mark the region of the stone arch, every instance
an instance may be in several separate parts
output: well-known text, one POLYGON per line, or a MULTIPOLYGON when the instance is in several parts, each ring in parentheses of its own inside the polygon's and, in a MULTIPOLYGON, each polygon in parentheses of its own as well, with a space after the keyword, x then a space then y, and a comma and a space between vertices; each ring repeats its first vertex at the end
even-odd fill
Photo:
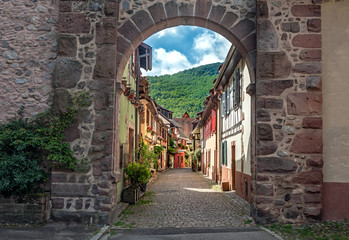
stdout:
POLYGON ((81 113, 81 119, 67 133, 67 139, 90 160, 90 168, 87 174, 70 173, 55 171, 52 176, 52 186, 53 218, 70 221, 72 217, 78 220, 109 223, 116 217, 116 183, 123 177, 113 166, 118 166, 119 151, 118 140, 118 100, 120 92, 120 74, 130 53, 136 46, 153 33, 172 26, 185 25, 201 26, 215 31, 226 37, 236 46, 247 61, 252 81, 256 80, 254 108, 252 141, 256 146, 252 148, 252 155, 255 160, 252 165, 252 172, 255 176, 253 188, 253 212, 255 219, 261 222, 283 221, 288 222, 300 222, 321 218, 322 200, 322 138, 321 47, 321 24, 315 24, 321 22, 321 1, 309 0, 280 1, 276 4, 263 0, 238 0, 234 1, 216 0, 180 0, 164 1, 156 0, 88 1, 59 1, 58 45, 55 76, 56 98, 61 100, 62 107, 67 96, 83 88, 92 92, 93 100, 90 107, 81 113))
MULTIPOLYGON (((252 77, 254 80, 255 72, 256 38, 255 11, 255 7, 252 3, 248 6, 242 6, 238 9, 232 9, 230 5, 221 3, 213 4, 212 1, 202 0, 188 2, 180 1, 170 1, 165 3, 162 1, 156 1, 140 10, 135 12, 119 22, 117 41, 117 70, 123 70, 126 64, 128 57, 140 43, 153 34, 167 28, 182 25, 188 25, 206 28, 216 32, 228 39, 240 52, 247 62, 252 77), (244 10, 246 14, 242 16, 240 12, 244 10)), ((118 71, 116 79, 120 79, 122 72, 118 71)), ((123 12, 121 9, 119 19, 123 19, 123 12)))

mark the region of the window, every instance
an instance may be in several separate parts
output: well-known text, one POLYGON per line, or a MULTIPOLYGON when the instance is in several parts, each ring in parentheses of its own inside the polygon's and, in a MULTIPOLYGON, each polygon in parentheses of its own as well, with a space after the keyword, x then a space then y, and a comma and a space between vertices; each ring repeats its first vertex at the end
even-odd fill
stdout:
POLYGON ((139 53, 139 57, 140 67, 146 70, 147 71, 152 69, 152 49, 151 47, 144 43, 142 43, 142 44, 138 46, 139 53))
POLYGON ((234 108, 238 107, 241 101, 241 83, 240 72, 239 68, 237 69, 236 69, 234 78, 233 79, 233 104, 234 108))
POLYGON ((221 105, 222 103, 221 108, 222 106, 221 112, 221 116, 224 117, 226 112, 226 92, 223 92, 222 96, 221 105))
POLYGON ((147 119, 146 117, 147 121, 147 126, 149 126, 150 122, 150 112, 147 108, 147 119))
POLYGON ((227 141, 223 141, 225 142, 221 142, 221 155, 220 153, 221 161, 221 165, 226 165, 226 167, 228 162, 227 159, 227 141))

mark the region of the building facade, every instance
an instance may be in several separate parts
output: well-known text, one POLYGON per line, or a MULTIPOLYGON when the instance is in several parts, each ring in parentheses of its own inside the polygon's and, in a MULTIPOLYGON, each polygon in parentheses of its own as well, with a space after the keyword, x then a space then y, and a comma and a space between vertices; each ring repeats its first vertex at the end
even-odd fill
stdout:
POLYGON ((251 142, 251 97, 246 93, 246 89, 251 82, 248 70, 246 64, 233 46, 229 52, 226 60, 220 71, 220 73, 216 81, 215 86, 217 90, 222 92, 221 96, 220 105, 221 114, 219 115, 221 127, 219 132, 220 136, 220 162, 222 171, 221 182, 222 186, 227 190, 235 190, 238 195, 249 201, 251 201, 251 142), (228 189, 225 188, 228 183, 229 185, 228 189), (228 65, 230 69, 226 69, 228 65))

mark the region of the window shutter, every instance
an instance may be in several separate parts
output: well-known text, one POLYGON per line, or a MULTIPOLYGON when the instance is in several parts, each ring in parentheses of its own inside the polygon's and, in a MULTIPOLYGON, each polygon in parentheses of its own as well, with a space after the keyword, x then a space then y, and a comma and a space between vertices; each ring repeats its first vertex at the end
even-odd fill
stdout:
POLYGON ((222 166, 224 162, 224 158, 223 160, 224 157, 223 155, 224 153, 224 147, 222 146, 224 146, 223 142, 221 142, 221 146, 220 157, 220 162, 222 166))
POLYGON ((221 112, 222 117, 224 117, 226 112, 226 104, 225 106, 226 102, 226 94, 227 93, 223 92, 222 97, 222 102, 221 100, 222 106, 222 114, 221 112))
POLYGON ((212 115, 212 126, 211 124, 212 128, 212 132, 215 132, 216 130, 216 111, 214 110, 213 109, 211 113, 212 115))
POLYGON ((227 98, 226 103, 226 113, 229 114, 230 112, 230 87, 229 86, 227 87, 226 98, 227 98))
POLYGON ((241 84, 240 73, 240 69, 237 69, 237 78, 238 92, 239 96, 238 94, 238 104, 242 103, 241 102, 241 94, 242 96, 241 91, 241 84))
POLYGON ((227 165, 227 141, 225 141, 224 144, 224 155, 225 165, 227 165))

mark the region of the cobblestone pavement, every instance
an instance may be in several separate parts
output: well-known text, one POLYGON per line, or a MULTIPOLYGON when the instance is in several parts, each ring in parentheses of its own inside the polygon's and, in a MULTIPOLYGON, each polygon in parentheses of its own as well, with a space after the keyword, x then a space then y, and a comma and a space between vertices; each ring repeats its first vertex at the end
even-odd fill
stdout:
POLYGON ((173 228, 214 227, 248 226, 253 225, 247 213, 249 208, 247 202, 234 196, 234 193, 229 193, 230 197, 226 194, 218 190, 203 176, 199 173, 192 172, 191 169, 174 169, 160 174, 156 180, 148 186, 147 193, 136 205, 131 205, 123 211, 115 225, 121 228, 173 228))

